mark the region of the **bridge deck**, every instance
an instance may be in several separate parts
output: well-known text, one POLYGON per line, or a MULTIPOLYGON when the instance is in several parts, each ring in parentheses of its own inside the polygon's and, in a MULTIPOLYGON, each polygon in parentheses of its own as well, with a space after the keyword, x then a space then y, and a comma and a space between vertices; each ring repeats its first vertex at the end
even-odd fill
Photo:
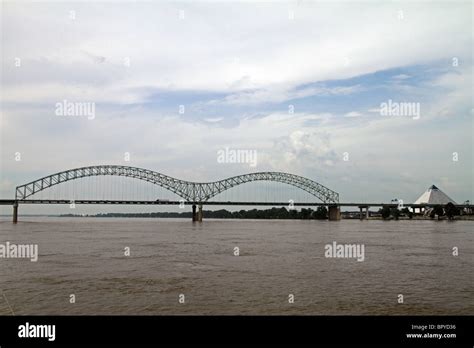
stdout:
MULTIPOLYGON (((93 204, 124 205, 179 205, 183 203, 183 201, 160 200, 153 201, 137 200, 75 200, 74 204, 93 204)), ((398 203, 349 203, 324 203, 320 202, 308 203, 293 202, 293 206, 326 206, 330 205, 342 207, 379 207, 384 206, 393 207, 397 207, 398 203)), ((204 205, 211 206, 225 205, 229 206, 233 205, 240 206, 288 206, 290 202, 241 202, 219 201, 210 201, 201 203, 204 205)), ((36 199, 27 200, 0 199, 0 205, 13 205, 16 201, 20 204, 72 204, 71 200, 36 199)), ((403 206, 408 207, 421 208, 429 206, 435 206, 432 204, 422 204, 404 203, 403 206)), ((473 205, 457 204, 456 207, 461 208, 470 207, 473 205)), ((184 201, 185 205, 199 204, 199 202, 184 201)))

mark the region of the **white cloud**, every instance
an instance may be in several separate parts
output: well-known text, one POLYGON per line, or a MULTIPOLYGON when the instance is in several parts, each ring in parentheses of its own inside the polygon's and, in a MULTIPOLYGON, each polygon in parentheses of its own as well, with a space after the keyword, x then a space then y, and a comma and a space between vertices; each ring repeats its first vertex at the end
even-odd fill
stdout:
POLYGON ((204 121, 211 123, 215 123, 220 122, 224 120, 224 118, 220 117, 216 118, 205 118, 204 121))
POLYGON ((348 117, 358 117, 362 116, 362 114, 356 111, 352 111, 352 112, 347 113, 343 116, 348 117))
POLYGON ((411 78, 412 76, 405 74, 398 74, 400 75, 393 76, 392 79, 399 80, 403 80, 411 78))
POLYGON ((460 57, 469 57, 469 34, 470 14, 463 4, 452 3, 422 4, 404 4, 405 21, 398 20, 399 4, 391 3, 376 6, 370 3, 345 4, 303 3, 295 7, 295 20, 288 20, 288 5, 281 3, 252 4, 244 3, 186 3, 181 6, 171 3, 105 3, 74 4, 76 20, 69 19, 70 4, 60 3, 4 3, 3 10, 5 39, 2 46, 5 75, 2 86, 9 101, 23 102, 43 89, 41 97, 56 100, 63 90, 67 91, 79 86, 101 99, 97 89, 117 103, 140 101, 148 96, 150 89, 171 90, 200 90, 233 93, 227 102, 234 103, 297 98, 321 91, 309 89, 297 91, 296 86, 321 81, 347 78, 394 67, 424 63, 427 56, 432 61, 451 58, 454 54, 460 57), (21 57, 23 64, 21 68, 14 68, 14 57, 21 57), (183 9, 186 14, 184 21, 179 19, 179 9, 183 9), (19 87, 24 90, 23 97, 15 91, 19 87), (365 16, 353 15, 355 9, 365 16), (130 67, 124 64, 125 59, 130 59, 130 67))
POLYGON ((220 100, 213 100, 207 103, 210 105, 217 105, 221 104, 226 105, 250 105, 269 102, 278 103, 289 100, 293 100, 311 96, 346 95, 362 91, 364 89, 359 85, 352 86, 326 87, 310 87, 298 89, 288 89, 288 86, 273 86, 267 89, 261 89, 239 92, 231 94, 220 100))

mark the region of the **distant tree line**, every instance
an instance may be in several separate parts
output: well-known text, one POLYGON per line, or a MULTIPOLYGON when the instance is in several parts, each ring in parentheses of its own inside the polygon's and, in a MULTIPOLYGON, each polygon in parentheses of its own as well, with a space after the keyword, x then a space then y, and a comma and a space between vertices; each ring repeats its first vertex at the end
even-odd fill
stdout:
MULTIPOLYGON (((228 219, 303 219, 307 220, 312 219, 321 219, 323 220, 328 218, 328 209, 324 206, 320 206, 315 210, 308 208, 302 208, 301 210, 289 209, 284 207, 261 210, 256 209, 235 211, 233 212, 223 209, 214 211, 203 210, 203 218, 228 219)), ((91 215, 85 215, 92 217, 113 217, 152 218, 187 218, 191 219, 193 213, 189 212, 164 212, 142 213, 110 213, 91 215)), ((453 203, 449 203, 444 206, 435 206, 432 208, 427 208, 430 216, 433 220, 436 216, 439 220, 444 216, 451 220, 460 213, 459 209, 455 207, 453 203)), ((394 219, 398 220, 400 216, 405 216, 412 219, 415 214, 406 207, 401 210, 395 207, 383 206, 378 212, 385 220, 390 219, 394 219)), ((68 217, 73 216, 80 216, 82 215, 67 214, 62 216, 68 217)))
MULTIPOLYGON (((300 210, 288 209, 284 207, 278 208, 274 208, 263 210, 254 209, 250 210, 243 210, 231 212, 224 209, 213 211, 203 210, 203 218, 229 219, 328 219, 328 209, 324 206, 320 206, 315 210, 308 208, 303 208, 300 210)), ((155 212, 151 213, 110 213, 91 215, 86 216, 103 217, 139 217, 162 218, 192 218, 192 212, 184 212, 180 213, 176 212, 155 212)), ((61 215, 64 216, 78 216, 71 214, 61 215)))
POLYGON ((315 210, 308 208, 303 208, 299 211, 293 209, 289 210, 284 207, 278 208, 274 208, 263 210, 254 209, 250 210, 243 210, 231 212, 224 209, 215 211, 207 211, 203 212, 204 217, 211 218, 225 218, 248 219, 328 219, 328 212, 326 207, 320 206, 315 210))

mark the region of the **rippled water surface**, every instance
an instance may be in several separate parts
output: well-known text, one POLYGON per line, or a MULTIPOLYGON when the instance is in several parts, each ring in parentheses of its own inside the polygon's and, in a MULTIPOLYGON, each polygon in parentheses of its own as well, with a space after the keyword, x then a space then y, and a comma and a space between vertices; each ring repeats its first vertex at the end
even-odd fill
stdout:
POLYGON ((0 223, 0 243, 37 243, 39 247, 39 262, 0 258, 0 314, 7 315, 12 311, 17 315, 32 314, 308 314, 474 314, 474 223, 465 221, 344 221, 206 220, 201 224, 179 219, 138 219, 21 217, 22 221, 14 225, 5 217, 0 223), (324 258, 324 246, 333 242, 342 243, 360 243, 365 245, 365 260, 324 258), (404 294, 404 304, 397 304, 397 294, 404 294), (69 304, 70 294, 76 294, 76 304, 69 304), (459 247, 459 257, 452 256, 452 248, 459 247), (295 294, 295 303, 288 303, 288 294, 295 294), (178 302, 179 294, 185 294, 185 305, 178 302), (130 257, 123 256, 125 246, 131 249, 130 257), (240 248, 240 256, 234 256, 234 247, 240 248))

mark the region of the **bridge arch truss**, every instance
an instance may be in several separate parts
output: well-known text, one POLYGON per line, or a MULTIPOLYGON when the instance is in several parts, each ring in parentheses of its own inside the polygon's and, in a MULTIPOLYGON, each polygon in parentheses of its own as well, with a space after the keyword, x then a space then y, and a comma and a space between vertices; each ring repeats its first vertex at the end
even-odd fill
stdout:
POLYGON ((92 176, 106 176, 108 175, 134 178, 152 183, 160 186, 176 194, 182 198, 190 202, 203 203, 220 193, 233 187, 250 182, 259 181, 269 181, 282 183, 294 186, 309 193, 317 198, 324 203, 331 204, 337 204, 339 201, 339 194, 320 184, 310 179, 300 176, 292 174, 280 172, 259 172, 240 175, 213 182, 205 182, 201 183, 181 180, 153 171, 141 168, 116 165, 97 165, 72 169, 52 174, 17 187, 15 195, 16 200, 24 200, 33 195, 50 187, 69 181, 92 176))

